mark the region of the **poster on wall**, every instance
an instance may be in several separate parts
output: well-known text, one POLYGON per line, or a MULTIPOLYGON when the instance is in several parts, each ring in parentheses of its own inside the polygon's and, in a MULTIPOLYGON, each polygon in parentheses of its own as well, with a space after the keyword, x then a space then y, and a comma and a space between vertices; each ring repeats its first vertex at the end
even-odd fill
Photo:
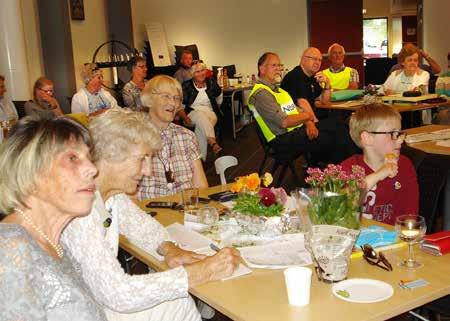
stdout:
POLYGON ((74 20, 85 20, 83 0, 70 0, 70 9, 71 19, 74 20))
POLYGON ((163 24, 158 22, 145 23, 148 39, 150 44, 154 66, 159 67, 171 65, 171 62, 167 42, 163 24))

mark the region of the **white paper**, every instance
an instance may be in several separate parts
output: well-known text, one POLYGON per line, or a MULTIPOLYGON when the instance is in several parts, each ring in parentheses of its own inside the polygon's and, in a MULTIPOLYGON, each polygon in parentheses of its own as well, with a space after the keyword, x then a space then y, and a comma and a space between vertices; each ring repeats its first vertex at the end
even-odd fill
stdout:
POLYGON ((150 43, 153 61, 155 66, 167 66, 171 64, 166 37, 164 29, 163 24, 158 22, 153 22, 151 23, 146 23, 145 25, 149 42, 150 43))
POLYGON ((407 135, 405 141, 410 144, 411 143, 416 143, 426 141, 441 140, 445 140, 450 139, 450 129, 442 129, 444 130, 440 130, 431 132, 422 133, 407 135))
POLYGON ((265 244, 240 248, 241 254, 249 267, 260 268, 278 269, 293 266, 299 266, 312 264, 312 260, 310 254, 305 248, 303 234, 299 233, 300 234, 287 234, 277 239, 265 244))
POLYGON ((179 247, 185 250, 192 251, 196 251, 203 248, 208 248, 211 243, 213 243, 211 240, 200 234, 178 223, 174 223, 166 227, 171 239, 172 240, 177 243, 178 247, 179 247))

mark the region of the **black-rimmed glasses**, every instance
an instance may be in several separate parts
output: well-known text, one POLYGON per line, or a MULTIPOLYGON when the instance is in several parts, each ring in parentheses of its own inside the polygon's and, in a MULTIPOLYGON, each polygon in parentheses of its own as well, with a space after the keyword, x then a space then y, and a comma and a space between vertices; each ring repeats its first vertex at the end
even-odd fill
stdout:
POLYGON ((371 265, 375 265, 387 271, 391 271, 393 270, 392 266, 382 252, 377 253, 372 247, 372 246, 368 244, 364 244, 361 248, 363 252, 363 256, 366 261, 371 265))
POLYGON ((376 134, 388 134, 390 135, 392 140, 405 139, 406 136, 406 132, 402 131, 395 130, 393 131, 370 131, 367 133, 376 134))

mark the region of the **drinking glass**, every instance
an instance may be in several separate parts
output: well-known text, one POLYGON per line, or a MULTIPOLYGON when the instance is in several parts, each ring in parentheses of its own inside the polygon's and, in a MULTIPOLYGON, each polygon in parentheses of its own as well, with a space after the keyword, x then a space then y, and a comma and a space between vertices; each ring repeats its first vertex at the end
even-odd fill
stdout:
POLYGON ((219 218, 219 214, 216 208, 208 206, 205 206, 199 210, 200 222, 206 225, 210 226, 214 225, 218 222, 219 218))
POLYGON ((396 218, 395 228, 400 239, 408 243, 408 258, 400 263, 400 267, 401 266, 408 268, 419 268, 422 264, 415 260, 413 254, 413 244, 417 242, 422 238, 426 231, 426 225, 424 217, 420 216, 408 215, 403 215, 396 218))
POLYGON ((182 191, 182 204, 184 208, 184 210, 190 210, 197 209, 198 207, 199 189, 197 188, 189 188, 182 191))

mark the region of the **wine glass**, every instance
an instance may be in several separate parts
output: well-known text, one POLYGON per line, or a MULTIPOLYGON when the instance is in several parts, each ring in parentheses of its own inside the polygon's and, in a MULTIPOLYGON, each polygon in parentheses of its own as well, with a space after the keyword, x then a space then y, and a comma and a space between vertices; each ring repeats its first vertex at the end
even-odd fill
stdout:
POLYGON ((218 223, 219 218, 219 214, 216 208, 208 206, 204 206, 206 207, 201 208, 199 212, 200 218, 200 222, 210 227, 218 223))
POLYGON ((400 239, 408 243, 409 250, 408 258, 400 263, 400 266, 411 268, 419 268, 422 264, 418 262, 414 259, 412 247, 414 243, 419 241, 426 232, 426 225, 424 217, 420 216, 410 215, 402 215, 396 218, 395 228, 400 239))

